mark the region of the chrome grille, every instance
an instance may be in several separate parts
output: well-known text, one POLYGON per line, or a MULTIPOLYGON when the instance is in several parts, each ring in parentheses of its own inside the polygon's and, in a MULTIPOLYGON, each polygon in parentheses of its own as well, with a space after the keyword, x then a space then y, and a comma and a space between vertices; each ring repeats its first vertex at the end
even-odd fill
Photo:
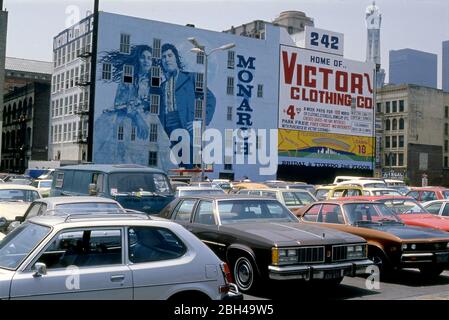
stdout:
POLYGON ((322 247, 309 247, 299 248, 298 251, 298 262, 301 263, 307 263, 324 262, 324 247, 320 246, 322 247))
POLYGON ((338 261, 347 260, 347 246, 333 246, 332 251, 332 261, 338 261))

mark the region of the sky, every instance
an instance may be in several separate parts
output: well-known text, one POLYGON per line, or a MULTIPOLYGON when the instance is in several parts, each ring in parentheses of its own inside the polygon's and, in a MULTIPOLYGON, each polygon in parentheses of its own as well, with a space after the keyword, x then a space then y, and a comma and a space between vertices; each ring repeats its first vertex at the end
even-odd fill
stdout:
MULTIPOLYGON (((368 0, 206 0, 100 0, 100 10, 154 20, 184 25, 190 23, 199 28, 217 31, 222 31, 255 20, 273 21, 282 11, 293 10, 302 11, 314 19, 315 27, 343 33, 345 37, 344 56, 349 59, 365 61, 366 51, 365 9, 372 2, 368 0)), ((382 14, 381 43, 382 66, 386 71, 388 81, 388 51, 397 49, 410 48, 438 54, 438 88, 441 88, 441 63, 442 41, 449 40, 449 0, 376 0, 382 14)), ((65 28, 70 15, 65 11, 77 8, 83 18, 88 10, 93 11, 93 0, 4 0, 4 6, 9 13, 7 41, 7 56, 37 60, 52 61, 52 38, 65 28)))

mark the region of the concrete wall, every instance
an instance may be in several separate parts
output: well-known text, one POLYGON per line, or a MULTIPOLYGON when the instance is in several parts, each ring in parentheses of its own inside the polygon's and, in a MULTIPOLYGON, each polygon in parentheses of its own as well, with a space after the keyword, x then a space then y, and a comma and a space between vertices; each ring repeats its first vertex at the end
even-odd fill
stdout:
POLYGON ((442 161, 442 147, 440 146, 413 144, 408 144, 408 170, 407 175, 410 181, 410 184, 416 186, 421 186, 422 178, 423 173, 428 175, 428 186, 435 186, 447 184, 444 180, 442 161), (426 158, 427 160, 427 166, 426 163, 426 158))

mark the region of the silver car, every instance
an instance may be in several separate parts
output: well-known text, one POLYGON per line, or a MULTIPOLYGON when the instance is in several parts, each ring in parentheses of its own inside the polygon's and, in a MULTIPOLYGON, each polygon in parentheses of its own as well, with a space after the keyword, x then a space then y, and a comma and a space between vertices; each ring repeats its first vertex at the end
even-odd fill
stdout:
POLYGON ((33 217, 6 236, 0 243, 0 299, 166 299, 182 301, 191 299, 200 300, 236 298, 241 299, 242 295, 238 293, 232 283, 229 268, 210 249, 191 233, 178 224, 159 218, 138 214, 100 214, 96 213, 33 217))

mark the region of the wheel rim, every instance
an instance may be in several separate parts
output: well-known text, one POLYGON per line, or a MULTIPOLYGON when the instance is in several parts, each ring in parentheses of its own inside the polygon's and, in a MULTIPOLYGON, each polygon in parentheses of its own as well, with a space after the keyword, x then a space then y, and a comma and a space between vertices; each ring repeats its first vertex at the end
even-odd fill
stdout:
POLYGON ((249 290, 253 284, 254 274, 253 268, 250 261, 246 258, 244 257, 240 257, 236 262, 234 268, 234 272, 236 283, 241 290, 249 290))

